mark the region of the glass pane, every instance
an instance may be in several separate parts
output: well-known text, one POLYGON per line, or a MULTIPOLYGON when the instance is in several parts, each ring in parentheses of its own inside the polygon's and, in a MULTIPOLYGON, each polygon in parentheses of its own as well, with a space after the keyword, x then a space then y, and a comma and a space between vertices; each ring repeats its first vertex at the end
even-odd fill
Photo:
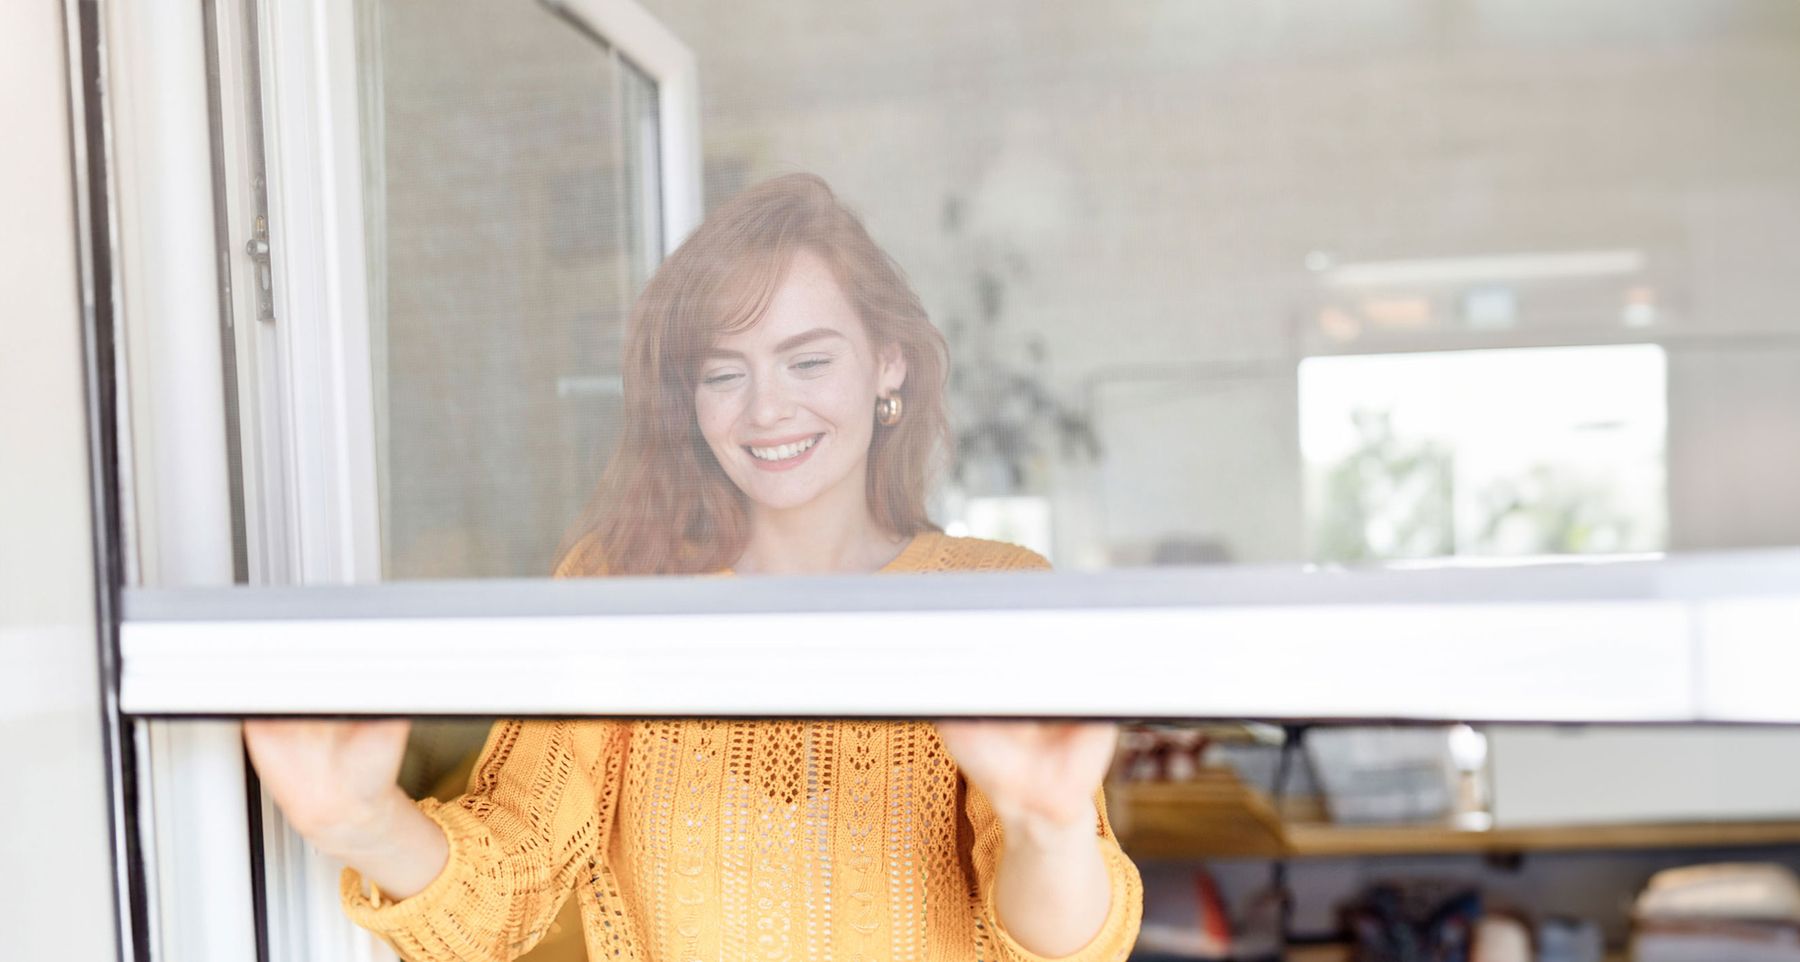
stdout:
POLYGON ((371 0, 362 18, 367 141, 370 146, 370 220, 385 576, 392 578, 548 575, 567 527, 589 496, 615 435, 620 394, 619 345, 631 300, 661 256, 655 85, 595 35, 543 4, 371 0))
POLYGON ((660 262, 664 246, 664 233, 661 221, 661 194, 663 186, 660 168, 660 99, 655 81, 626 58, 615 57, 616 77, 619 87, 619 120, 625 205, 629 213, 628 236, 635 240, 631 245, 631 291, 640 291, 660 262))

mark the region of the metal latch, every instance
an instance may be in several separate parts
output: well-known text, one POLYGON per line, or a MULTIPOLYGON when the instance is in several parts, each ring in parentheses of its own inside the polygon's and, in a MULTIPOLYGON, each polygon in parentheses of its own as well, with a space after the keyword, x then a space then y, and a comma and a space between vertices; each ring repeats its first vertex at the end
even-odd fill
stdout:
POLYGON ((259 213, 254 219, 251 239, 246 244, 246 252, 256 265, 258 319, 267 322, 274 322, 272 299, 272 272, 267 219, 265 215, 259 213))

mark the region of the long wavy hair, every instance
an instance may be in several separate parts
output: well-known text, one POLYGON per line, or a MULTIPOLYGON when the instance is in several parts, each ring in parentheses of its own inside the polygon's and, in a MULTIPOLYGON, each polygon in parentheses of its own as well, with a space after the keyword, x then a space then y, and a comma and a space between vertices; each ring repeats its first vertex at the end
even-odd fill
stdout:
POLYGON ((808 250, 829 264, 877 352, 897 345, 906 361, 902 419, 893 427, 876 426, 868 458, 867 497, 871 517, 900 537, 937 529, 925 512, 926 491, 947 449, 948 429, 944 392, 948 366, 947 346, 901 271, 820 177, 793 173, 764 181, 721 205, 656 271, 632 310, 623 357, 623 433, 582 518, 565 539, 556 570, 559 576, 709 573, 726 569, 742 554, 750 533, 748 501, 722 469, 699 431, 694 398, 702 359, 718 337, 750 328, 763 315, 798 251, 808 250))

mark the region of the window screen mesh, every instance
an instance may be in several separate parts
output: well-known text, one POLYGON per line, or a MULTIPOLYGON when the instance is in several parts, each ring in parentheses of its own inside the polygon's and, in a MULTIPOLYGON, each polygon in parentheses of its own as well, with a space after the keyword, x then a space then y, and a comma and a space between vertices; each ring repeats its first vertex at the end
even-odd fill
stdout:
MULTIPOLYGON (((1197 3, 757 4, 643 0, 697 61, 704 196, 709 210, 763 178, 801 170, 822 175, 902 267, 949 346, 953 459, 930 494, 933 519, 949 531, 1026 543, 1065 568, 1615 550, 1690 550, 1800 543, 1800 508, 1787 483, 1800 464, 1800 129, 1789 117, 1800 86, 1800 8, 1778 1, 1641 4, 1197 3), (1430 389, 1396 393, 1374 375, 1306 408, 1302 362, 1349 355, 1418 355, 1412 369, 1453 377, 1460 351, 1655 344, 1664 372, 1638 408, 1583 427, 1598 443, 1572 467, 1564 437, 1535 438, 1530 416, 1507 426, 1506 394, 1605 390, 1605 360, 1494 383, 1482 420, 1411 440, 1449 459, 1444 477, 1480 476, 1492 491, 1457 493, 1458 531, 1516 530, 1519 511, 1539 519, 1533 536, 1390 538, 1391 511, 1346 508, 1411 470, 1407 444, 1353 451, 1377 478, 1355 499, 1307 493, 1341 464, 1312 464, 1301 440, 1312 424, 1340 433, 1433 406, 1430 389), (1585 537, 1581 519, 1603 515, 1631 537, 1585 537), (1321 551, 1322 530, 1356 550, 1321 551)), ((627 310, 659 257, 657 83, 604 41, 540 4, 382 0, 367 55, 372 195, 385 554, 389 578, 546 574, 620 433, 620 347, 627 310)))

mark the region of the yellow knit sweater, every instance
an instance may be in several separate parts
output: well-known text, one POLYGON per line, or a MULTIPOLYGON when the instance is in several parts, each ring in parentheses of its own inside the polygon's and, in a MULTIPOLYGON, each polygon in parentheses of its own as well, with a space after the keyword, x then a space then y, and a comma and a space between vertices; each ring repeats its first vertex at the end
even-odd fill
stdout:
MULTIPOLYGON (((569 893, 577 895, 588 957, 647 962, 833 960, 1035 960, 1000 927, 993 905, 994 878, 1003 845, 1000 826, 987 800, 962 777, 927 722, 696 720, 500 721, 492 730, 464 795, 446 804, 427 799, 419 807, 443 828, 450 842, 449 863, 424 891, 395 903, 370 894, 355 871, 345 871, 342 894, 349 914, 414 962, 513 959, 539 941, 569 893)), ((1124 960, 1136 938, 1143 899, 1138 873, 1114 839, 1102 796, 1097 796, 1096 834, 1112 879, 1112 904, 1099 935, 1072 959, 1124 960)), ((1015 570, 1046 567, 1044 560, 1024 548, 926 533, 915 538, 883 572, 1015 570)))

